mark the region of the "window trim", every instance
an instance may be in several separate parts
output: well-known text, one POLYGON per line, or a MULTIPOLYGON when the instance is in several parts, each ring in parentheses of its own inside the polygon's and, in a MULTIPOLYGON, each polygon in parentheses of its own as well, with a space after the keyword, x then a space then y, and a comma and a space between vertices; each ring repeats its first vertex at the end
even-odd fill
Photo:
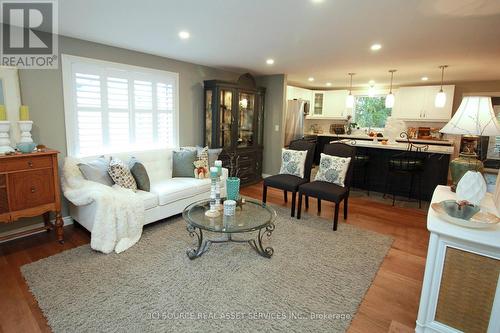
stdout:
MULTIPOLYGON (((64 106, 66 145, 66 150, 67 156, 81 156, 78 151, 78 139, 76 103, 76 97, 72 75, 73 73, 72 69, 74 64, 105 67, 112 70, 129 72, 132 71, 141 75, 146 74, 148 79, 150 79, 150 75, 158 77, 172 76, 175 85, 173 90, 174 102, 174 109, 172 114, 173 120, 173 147, 179 146, 179 120, 180 116, 179 105, 179 73, 162 70, 119 63, 65 54, 61 54, 62 77, 64 106)), ((156 146, 143 150, 158 150, 156 146)), ((137 151, 136 149, 132 149, 128 152, 137 151)), ((119 151, 121 153, 128 151, 119 151)), ((103 131, 108 130, 103 128, 103 131)))

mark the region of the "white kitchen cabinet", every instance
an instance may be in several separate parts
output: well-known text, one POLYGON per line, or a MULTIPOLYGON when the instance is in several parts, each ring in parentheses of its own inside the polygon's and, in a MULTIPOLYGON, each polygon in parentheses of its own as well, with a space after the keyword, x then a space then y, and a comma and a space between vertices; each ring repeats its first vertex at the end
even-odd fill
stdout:
POLYGON ((331 119, 345 119, 349 113, 345 106, 345 102, 348 94, 348 90, 332 90, 330 91, 313 91, 313 101, 314 99, 311 115, 308 119, 313 119, 315 118, 320 119, 324 118, 331 119))
POLYGON ((304 100, 309 102, 309 105, 312 105, 313 99, 313 94, 311 90, 303 88, 291 86, 287 86, 287 100, 297 99, 304 100))
POLYGON ((323 115, 327 117, 335 118, 339 118, 343 119, 347 117, 346 100, 348 94, 348 90, 333 90, 331 91, 326 91, 325 96, 323 108, 323 115))
POLYGON ((442 108, 436 108, 434 104, 436 94, 440 91, 440 86, 403 87, 399 88, 395 97, 395 103, 392 112, 392 116, 398 119, 420 121, 433 121, 446 122, 451 119, 453 99, 454 95, 454 85, 443 86, 443 90, 446 94, 446 105, 442 108))

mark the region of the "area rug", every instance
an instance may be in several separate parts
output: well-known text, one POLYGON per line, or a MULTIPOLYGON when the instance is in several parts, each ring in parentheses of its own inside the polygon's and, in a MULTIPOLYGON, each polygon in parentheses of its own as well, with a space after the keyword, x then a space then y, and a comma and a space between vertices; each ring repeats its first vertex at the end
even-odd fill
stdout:
POLYGON ((347 329, 391 244, 392 238, 340 223, 336 233, 331 230, 332 221, 305 214, 301 220, 290 218, 288 209, 276 207, 278 214, 275 230, 270 240, 275 252, 271 259, 261 257, 247 244, 215 244, 201 257, 190 261, 185 252, 194 242, 187 233, 185 223, 180 216, 146 227, 140 242, 124 253, 106 255, 95 252, 86 245, 22 266, 22 274, 54 332, 202 332, 225 332, 230 331, 247 332, 266 331, 309 332, 343 332, 347 329))

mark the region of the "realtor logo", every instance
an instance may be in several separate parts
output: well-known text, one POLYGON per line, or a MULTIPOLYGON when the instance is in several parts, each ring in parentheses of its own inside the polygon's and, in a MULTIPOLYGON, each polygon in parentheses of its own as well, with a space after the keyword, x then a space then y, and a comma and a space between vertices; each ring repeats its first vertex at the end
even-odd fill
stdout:
POLYGON ((6 66, 13 66, 24 69, 36 68, 37 69, 45 68, 54 69, 58 67, 57 30, 57 2, 54 0, 41 0, 21 1, 1 1, 1 16, 2 20, 1 45, 1 65, 6 66))

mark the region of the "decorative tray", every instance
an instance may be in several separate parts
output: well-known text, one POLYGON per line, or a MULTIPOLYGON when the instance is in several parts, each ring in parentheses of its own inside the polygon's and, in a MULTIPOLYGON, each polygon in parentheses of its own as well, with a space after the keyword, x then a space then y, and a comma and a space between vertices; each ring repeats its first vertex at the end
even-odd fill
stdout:
POLYGON ((440 202, 431 204, 432 209, 444 220, 450 223, 469 228, 478 228, 476 229, 488 228, 500 223, 500 218, 493 214, 488 212, 481 211, 479 206, 467 205, 460 206, 455 200, 447 200, 440 202))

